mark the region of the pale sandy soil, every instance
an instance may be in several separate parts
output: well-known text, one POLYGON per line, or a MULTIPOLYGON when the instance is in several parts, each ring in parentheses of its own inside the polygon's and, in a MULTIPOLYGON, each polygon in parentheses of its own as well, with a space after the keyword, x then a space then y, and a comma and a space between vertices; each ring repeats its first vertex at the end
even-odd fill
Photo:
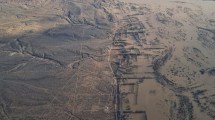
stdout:
MULTIPOLYGON (((119 38, 131 44, 123 46, 128 52, 130 46, 137 48, 142 54, 137 57, 137 61, 133 59, 131 63, 127 63, 127 68, 132 65, 137 65, 137 68, 133 68, 132 73, 137 74, 142 73, 142 77, 147 76, 149 72, 154 72, 155 78, 153 79, 144 79, 143 83, 138 83, 138 92, 133 90, 136 85, 130 85, 131 87, 120 86, 122 94, 129 93, 120 99, 127 99, 121 103, 132 111, 146 111, 147 119, 152 120, 168 120, 166 119, 175 120, 177 119, 182 120, 188 119, 201 120, 203 119, 208 120, 212 120, 215 116, 214 112, 215 108, 214 103, 215 89, 214 82, 215 84, 214 72, 213 74, 215 63, 215 38, 214 40, 215 33, 214 29, 215 29, 214 23, 215 17, 215 1, 169 1, 165 0, 161 1, 151 0, 132 0, 134 1, 123 0, 120 4, 120 9, 123 11, 121 15, 133 17, 137 18, 144 26, 144 35, 137 33, 140 36, 138 40, 142 46, 141 47, 136 43, 134 38, 124 37, 123 35, 119 38), (133 104, 133 96, 138 93, 137 104, 133 104), (146 54, 152 56, 151 58, 147 57, 140 57, 146 54), (148 69, 150 65, 154 65, 153 70, 148 69), (158 47, 163 49, 154 49, 158 47), (145 48, 152 48, 150 49, 143 49, 145 48), (134 42, 129 42, 131 40, 134 42)), ((120 61, 119 68, 125 64, 120 58, 113 57, 113 61, 120 61)), ((136 25, 131 23, 131 26, 123 27, 118 28, 127 30, 136 25)), ((132 117, 132 112, 130 116, 125 119, 130 119, 138 120, 142 118, 132 117)), ((118 69, 120 75, 123 76, 127 74, 118 69)), ((125 84, 129 81, 120 81, 125 84)), ((135 36, 132 34, 126 33, 130 36, 135 36)), ((138 77, 134 77, 138 82, 138 77)), ((122 49, 122 45, 118 48, 122 49)), ((118 108, 122 110, 126 108, 118 108)), ((134 31, 137 28, 133 28, 134 31)))
POLYGON ((155 0, 0 0, 0 120, 103 120, 187 120, 215 120, 215 6, 215 1, 189 0, 180 0, 176 1, 166 0, 159 1, 155 0))

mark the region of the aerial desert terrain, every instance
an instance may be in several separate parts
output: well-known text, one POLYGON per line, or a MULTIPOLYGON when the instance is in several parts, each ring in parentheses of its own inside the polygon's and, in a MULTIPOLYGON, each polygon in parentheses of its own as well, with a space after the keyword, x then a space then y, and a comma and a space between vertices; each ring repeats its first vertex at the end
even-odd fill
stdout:
POLYGON ((109 0, 0 0, 0 120, 215 120, 215 0, 209 0, 109 0))

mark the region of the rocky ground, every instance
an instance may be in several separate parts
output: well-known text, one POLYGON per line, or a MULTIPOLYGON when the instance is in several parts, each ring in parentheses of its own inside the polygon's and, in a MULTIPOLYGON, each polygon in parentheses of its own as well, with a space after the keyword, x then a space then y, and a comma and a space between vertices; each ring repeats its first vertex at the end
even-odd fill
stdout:
POLYGON ((107 10, 103 9, 102 4, 109 4, 112 2, 92 1, 85 1, 75 0, 71 1, 55 0, 37 0, 27 1, 22 0, 16 1, 0 0, 0 9, 0 27, 1 31, 0 40, 0 120, 28 120, 32 119, 39 120, 71 120, 88 119, 92 120, 113 119, 114 104, 113 89, 112 83, 113 77, 109 67, 108 59, 108 46, 112 40, 112 36, 113 18, 107 10))
POLYGON ((154 0, 44 0, 0 0, 0 120, 7 120, 99 120, 173 120, 211 120, 215 119, 215 20, 215 1, 210 1, 193 0, 185 1, 181 0, 177 1, 173 1, 163 0, 158 2, 154 0))

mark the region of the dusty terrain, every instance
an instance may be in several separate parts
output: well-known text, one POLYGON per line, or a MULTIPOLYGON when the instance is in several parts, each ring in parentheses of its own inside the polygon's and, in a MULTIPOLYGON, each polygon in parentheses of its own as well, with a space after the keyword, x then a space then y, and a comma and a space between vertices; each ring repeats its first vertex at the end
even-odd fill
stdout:
MULTIPOLYGON (((65 120, 70 119, 74 120, 85 119, 94 120, 109 119, 113 119, 114 104, 113 89, 113 76, 109 67, 108 56, 108 46, 112 40, 111 36, 113 23, 109 13, 100 7, 103 2, 85 1, 41 0, 27 1, 21 0, 17 1, 1 0, 0 3, 0 30, 1 28, 0 37, 0 120, 65 120)), ((108 2, 104 4, 110 4, 108 2)))
POLYGON ((215 49, 214 28, 215 10, 213 7, 215 4, 213 1, 165 1, 159 2, 151 0, 136 0, 130 1, 126 0, 121 2, 121 8, 124 16, 120 21, 118 25, 118 29, 113 40, 112 51, 112 67, 116 77, 117 84, 118 102, 117 110, 122 112, 118 112, 117 116, 124 119, 141 120, 149 119, 150 120, 204 120, 213 120, 215 117, 215 108, 214 104, 215 88, 214 83, 215 49))
POLYGON ((165 0, 160 1, 152 0, 38 0, 0 0, 0 120, 115 120, 211 120, 215 119, 215 12, 215 1, 190 0, 188 1, 182 0, 177 1, 165 0))

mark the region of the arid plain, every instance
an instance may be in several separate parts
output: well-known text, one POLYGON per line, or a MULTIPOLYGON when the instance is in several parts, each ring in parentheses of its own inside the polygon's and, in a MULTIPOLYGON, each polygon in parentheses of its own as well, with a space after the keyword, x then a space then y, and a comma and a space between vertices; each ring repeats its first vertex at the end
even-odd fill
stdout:
POLYGON ((118 120, 211 120, 215 119, 215 1, 211 0, 163 0, 161 1, 153 0, 39 0, 0 0, 0 120, 118 120))

